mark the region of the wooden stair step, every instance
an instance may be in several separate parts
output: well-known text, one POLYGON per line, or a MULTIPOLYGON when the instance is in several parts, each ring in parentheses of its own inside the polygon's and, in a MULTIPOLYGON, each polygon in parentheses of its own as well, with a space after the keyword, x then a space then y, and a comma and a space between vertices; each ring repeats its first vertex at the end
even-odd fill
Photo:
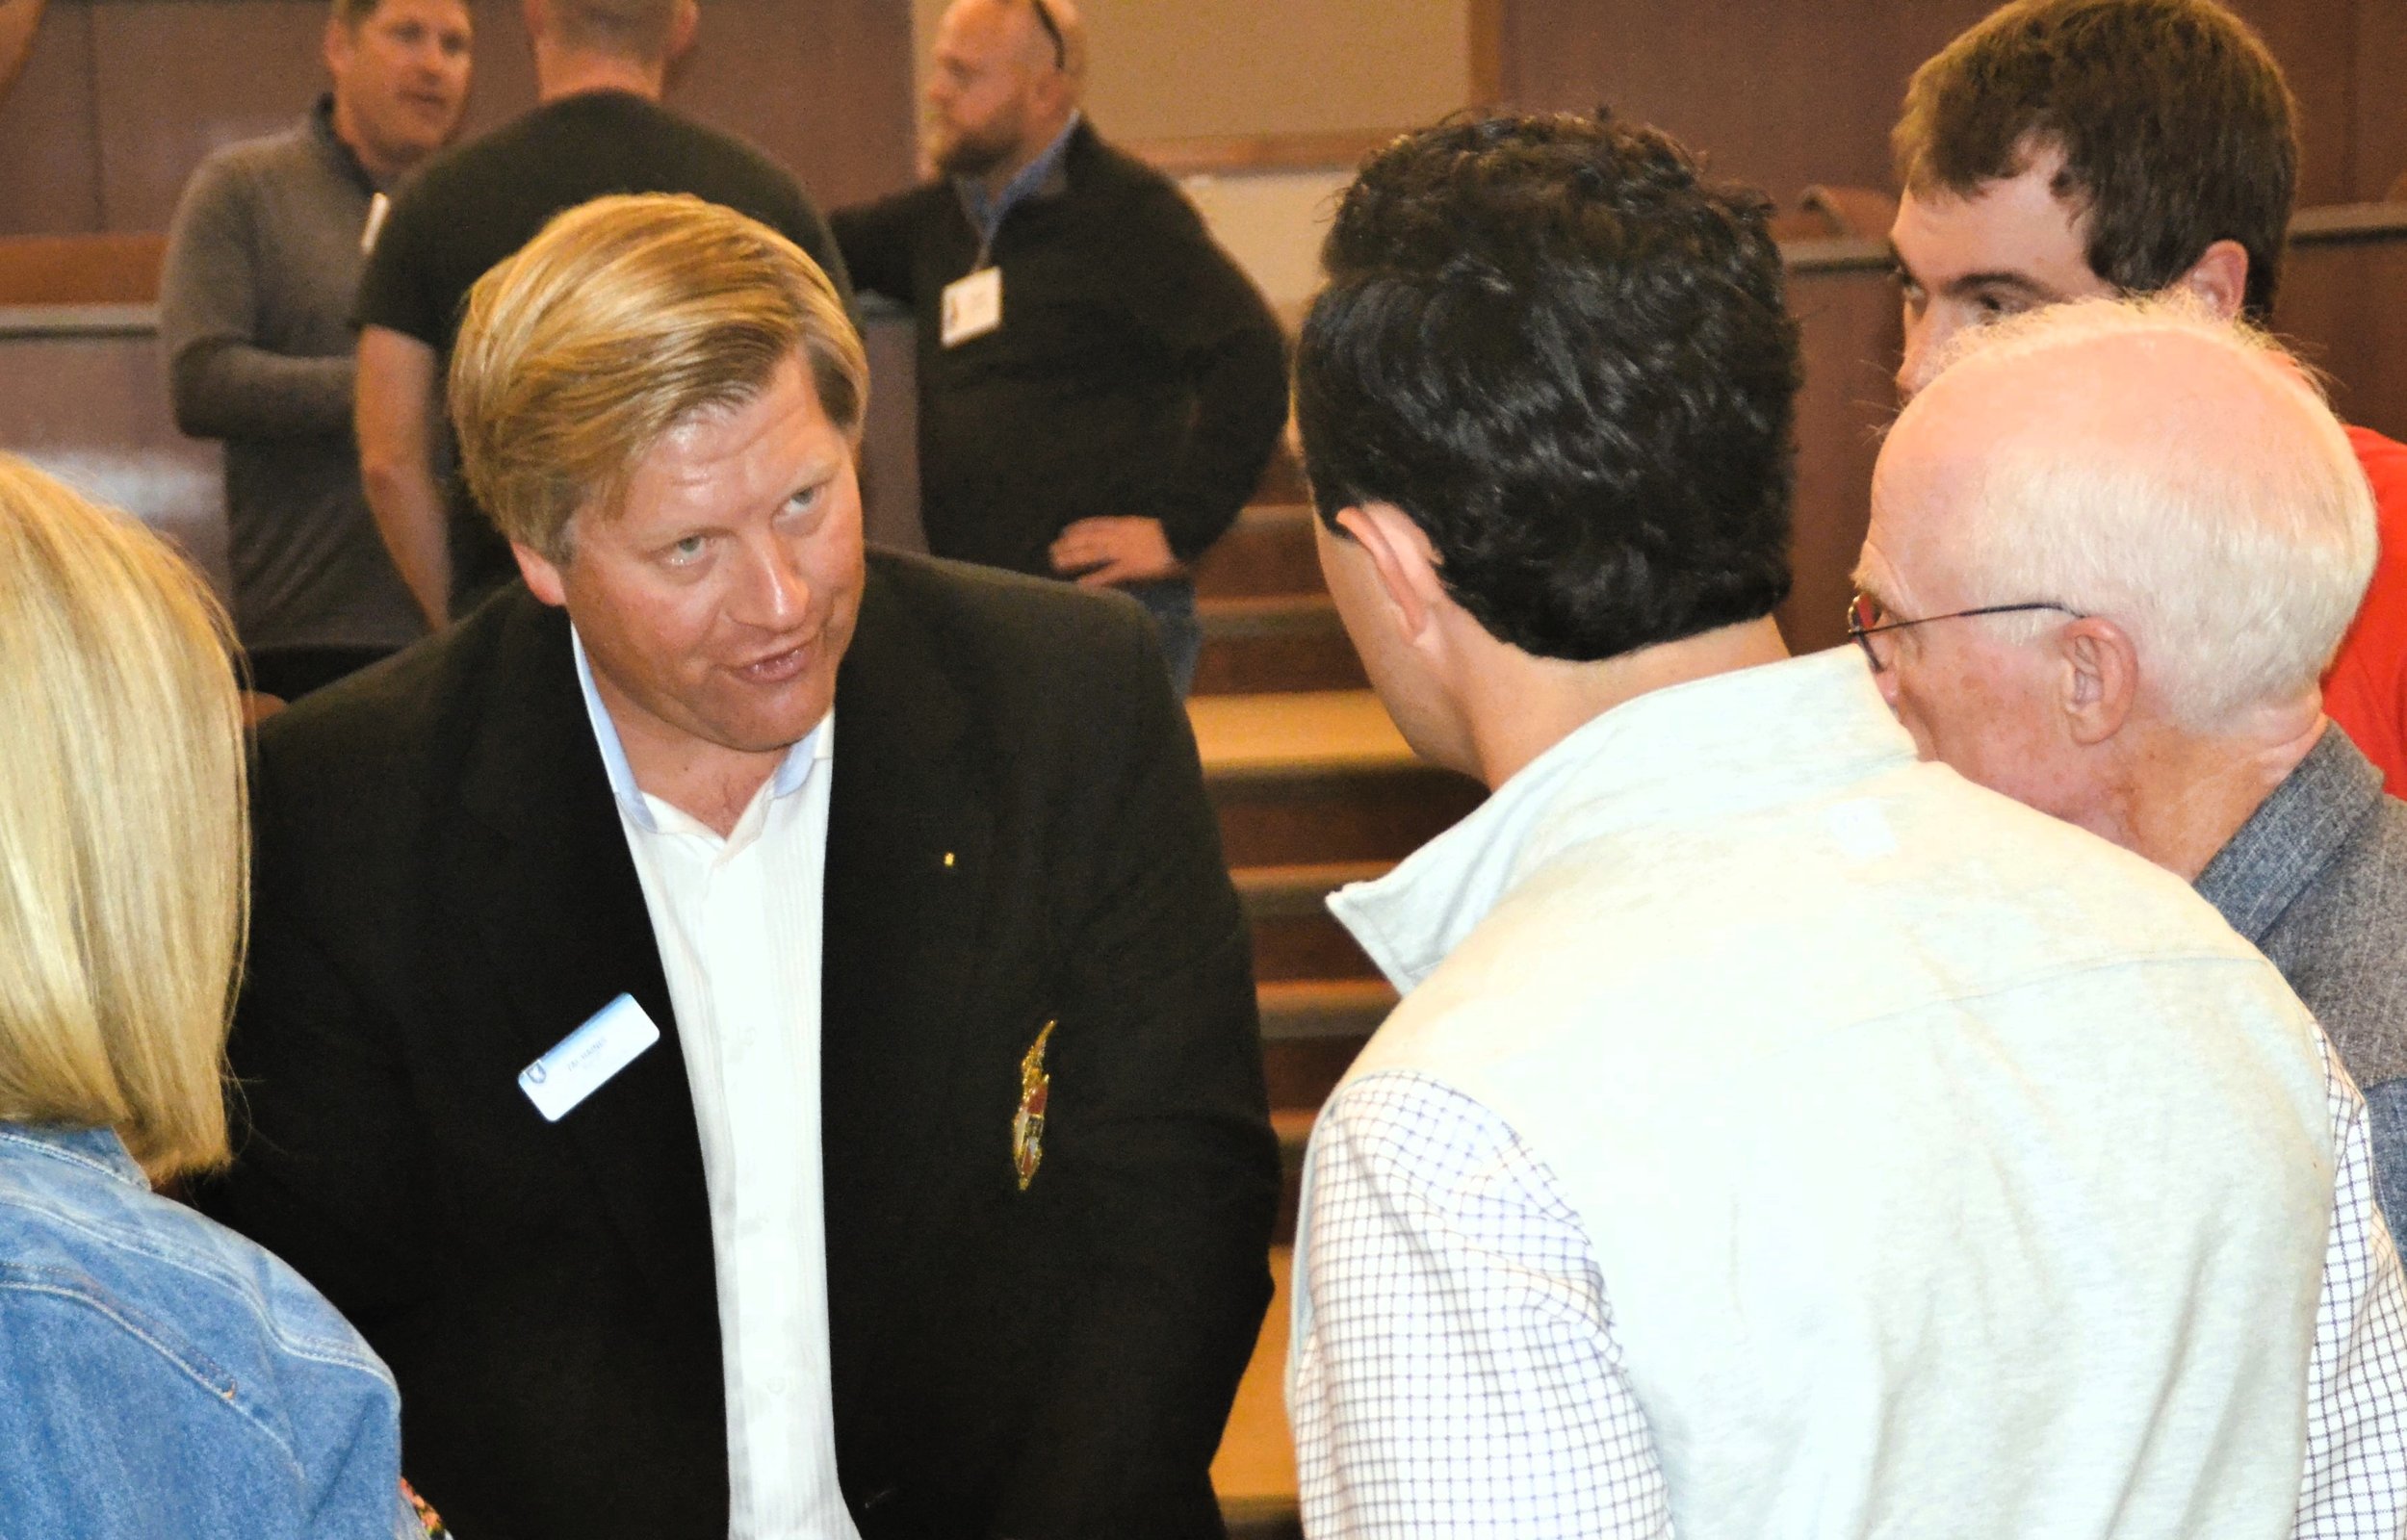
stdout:
POLYGON ((1270 981, 1256 985, 1262 1034, 1265 1042, 1341 1040, 1359 1042, 1367 1039, 1398 1002, 1396 992, 1383 978, 1270 981))
POLYGON ((1241 868, 1230 874, 1247 915, 1252 921, 1324 917, 1326 897, 1347 885, 1379 879, 1393 867, 1391 862, 1373 860, 1296 863, 1241 868))
POLYGON ((1367 677, 1332 601, 1320 592, 1204 599, 1198 608, 1204 640, 1192 684, 1192 694, 1209 696, 1279 692, 1359 691, 1367 686, 1367 677))
POLYGON ((1400 859, 1456 821, 1485 795, 1473 781, 1419 763, 1368 690, 1195 698, 1188 703, 1209 793, 1219 816, 1226 858, 1233 867, 1307 862, 1400 859))
POLYGON ((1274 1246, 1269 1261, 1275 1291, 1253 1354, 1239 1385, 1229 1420, 1212 1467, 1212 1480, 1232 1540, 1300 1540, 1302 1532, 1296 1507, 1297 1482, 1292 1440, 1284 1410, 1283 1386, 1288 1351, 1292 1259, 1288 1246, 1274 1246))
POLYGON ((1349 883, 1376 878, 1389 868, 1385 861, 1297 864, 1242 869, 1232 874, 1249 924, 1257 981, 1359 978, 1376 973, 1373 962, 1324 906, 1327 895, 1349 883))
POLYGON ((1187 703, 1207 785, 1265 781, 1290 782, 1324 776, 1370 773, 1411 773, 1422 768, 1372 691, 1351 690, 1195 698, 1187 703))
POLYGON ((1326 594, 1312 527, 1316 516, 1307 503, 1265 500, 1244 509, 1229 528, 1196 562, 1194 576, 1198 593, 1203 599, 1284 594, 1326 594))

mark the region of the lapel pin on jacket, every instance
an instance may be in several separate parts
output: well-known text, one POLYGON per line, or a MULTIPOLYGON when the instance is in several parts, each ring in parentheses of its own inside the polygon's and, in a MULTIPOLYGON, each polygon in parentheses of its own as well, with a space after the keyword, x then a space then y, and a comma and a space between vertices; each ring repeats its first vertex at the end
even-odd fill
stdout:
POLYGON ((1047 1021, 1021 1063, 1021 1095, 1012 1127, 1012 1149, 1019 1189, 1026 1192, 1041 1164, 1043 1135, 1049 1093, 1050 1075, 1045 1066, 1045 1056, 1055 1021, 1047 1021))

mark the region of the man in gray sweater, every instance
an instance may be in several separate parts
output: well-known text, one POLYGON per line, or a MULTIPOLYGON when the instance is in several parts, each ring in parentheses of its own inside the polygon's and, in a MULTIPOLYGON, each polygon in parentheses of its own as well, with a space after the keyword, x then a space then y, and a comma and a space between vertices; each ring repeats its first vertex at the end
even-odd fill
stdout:
POLYGON ((424 622, 378 538, 364 499, 351 425, 354 379, 352 314, 362 264, 382 216, 386 191, 453 135, 463 111, 470 71, 471 17, 464 0, 335 0, 324 45, 333 89, 299 124, 282 134, 227 147, 205 162, 186 189, 170 232, 161 294, 161 324, 175 419, 185 433, 223 440, 236 625, 258 690, 289 700, 371 663, 421 635, 424 622))

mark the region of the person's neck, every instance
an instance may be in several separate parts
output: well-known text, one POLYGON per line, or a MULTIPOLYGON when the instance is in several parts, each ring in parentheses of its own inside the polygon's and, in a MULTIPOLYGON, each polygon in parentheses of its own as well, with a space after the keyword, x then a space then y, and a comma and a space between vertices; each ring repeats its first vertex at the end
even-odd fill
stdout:
POLYGON ((603 90, 621 90, 657 102, 665 94, 666 64, 644 63, 588 51, 562 49, 539 39, 534 50, 539 103, 547 105, 570 96, 603 90))
POLYGON ((989 199, 998 199, 1017 177, 1037 162, 1068 127, 1072 116, 1065 114, 1048 125, 1035 125, 1011 156, 978 176, 976 180, 989 199))
POLYGON ((1605 712, 1651 691, 1784 659, 1789 654, 1773 621, 1767 617, 1602 660, 1584 663, 1539 657, 1499 642, 1480 653, 1463 701, 1476 774, 1492 791, 1562 739, 1605 712))
POLYGON ((653 717, 637 709, 598 670, 594 680, 638 791, 666 803, 726 839, 785 759, 789 749, 748 753, 703 742, 691 735, 665 730, 653 717))
POLYGON ((417 158, 401 159, 383 154, 360 132, 355 117, 339 92, 334 98, 329 120, 334 137, 350 154, 371 182, 378 189, 387 189, 417 163, 417 158))
POLYGON ((2329 724, 2316 700, 2304 705, 2259 710, 2237 732, 2204 736, 2162 725, 2125 749, 2125 770, 2089 827, 2191 883, 2307 756, 2329 724))

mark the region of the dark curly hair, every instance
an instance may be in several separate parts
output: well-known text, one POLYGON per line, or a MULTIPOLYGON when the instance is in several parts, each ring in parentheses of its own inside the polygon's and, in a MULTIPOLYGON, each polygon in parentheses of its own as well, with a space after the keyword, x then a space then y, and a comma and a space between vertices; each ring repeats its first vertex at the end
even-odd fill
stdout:
POLYGON ((1296 354, 1296 405, 1307 468, 1321 519, 1370 501, 1396 505, 1430 536, 1449 593, 1493 635, 1534 655, 1584 661, 1610 657, 1769 614, 1788 593, 1793 408, 1799 373, 1797 328, 1783 307, 1783 270, 1760 192, 1704 181, 1693 157, 1668 135, 1596 116, 1489 116, 1408 135, 1370 158, 1344 197, 1322 255, 1329 281, 1307 319, 1296 354))
POLYGON ((1921 66, 1912 78, 1891 143, 1901 183, 1911 192, 1973 195, 1984 182, 2021 174, 2033 143, 2059 147, 2065 160, 2051 191, 2087 215, 2085 261, 2099 277, 2130 293, 2154 293, 2178 281, 2218 239, 2236 240, 2248 254, 2245 312, 2262 323, 2271 309, 2292 204, 2298 159, 2294 104, 2273 56, 2243 21, 2209 0, 2023 0, 2001 8, 1921 66))

